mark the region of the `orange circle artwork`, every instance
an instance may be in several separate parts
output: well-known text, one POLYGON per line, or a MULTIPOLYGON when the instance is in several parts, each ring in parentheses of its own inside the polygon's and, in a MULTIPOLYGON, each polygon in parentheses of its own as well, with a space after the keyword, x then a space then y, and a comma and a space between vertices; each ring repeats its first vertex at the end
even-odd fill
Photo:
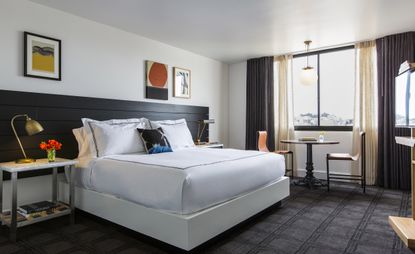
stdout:
POLYGON ((149 80, 151 85, 155 87, 163 88, 165 85, 167 81, 168 74, 165 65, 158 63, 153 63, 149 71, 149 80))

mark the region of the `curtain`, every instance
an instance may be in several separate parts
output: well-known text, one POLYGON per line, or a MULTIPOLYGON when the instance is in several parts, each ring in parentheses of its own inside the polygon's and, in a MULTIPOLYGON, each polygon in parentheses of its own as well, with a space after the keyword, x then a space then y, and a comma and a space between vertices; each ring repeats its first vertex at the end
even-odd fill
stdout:
POLYGON ((293 114, 293 101, 291 76, 292 74, 291 69, 292 59, 292 55, 285 55, 281 56, 274 57, 277 67, 277 81, 275 89, 277 101, 275 110, 276 114, 275 119, 276 119, 275 126, 275 142, 277 150, 289 150, 289 145, 281 143, 280 141, 286 139, 290 139, 294 137, 293 114))
MULTIPOLYGON (((376 79, 376 41, 367 41, 367 42, 356 43, 357 66, 356 67, 357 71, 355 91, 355 111, 353 131, 353 150, 354 154, 361 153, 360 137, 359 132, 363 130, 366 134, 366 146, 365 150, 366 160, 366 180, 368 185, 373 185, 376 183, 377 169, 377 147, 378 143, 377 116, 377 100, 375 96, 377 94, 376 79)), ((361 172, 361 163, 359 161, 352 164, 352 169, 354 174, 361 172)))
POLYGON ((388 188, 409 190, 411 186, 411 171, 411 159, 410 148, 396 144, 395 140, 395 136, 410 136, 410 129, 400 128, 394 128, 395 121, 394 117, 395 111, 395 80, 401 63, 407 60, 413 62, 415 58, 415 32, 408 32, 399 34, 387 36, 376 40, 377 56, 378 84, 378 158, 378 185, 388 188))
POLYGON ((274 100, 273 57, 260 57, 262 58, 250 59, 247 62, 247 66, 246 109, 246 150, 257 150, 257 131, 264 130, 268 132, 267 146, 273 152, 275 148, 274 131, 274 100))

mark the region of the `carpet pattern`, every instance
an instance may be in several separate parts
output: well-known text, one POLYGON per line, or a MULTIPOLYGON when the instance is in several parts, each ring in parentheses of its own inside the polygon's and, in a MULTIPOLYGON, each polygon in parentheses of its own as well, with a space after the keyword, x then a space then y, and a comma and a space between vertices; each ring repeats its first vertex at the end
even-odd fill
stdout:
MULTIPOLYGON (((358 185, 336 183, 328 194, 325 189, 308 190, 302 187, 291 186, 291 196, 283 202, 282 207, 273 207, 197 248, 193 253, 216 253, 220 254, 235 253, 258 254, 285 253, 387 253, 395 254, 414 253, 405 247, 388 224, 387 219, 388 215, 410 216, 410 196, 408 192, 395 191, 372 187, 367 188, 367 193, 363 194, 358 185)), ((0 228, 0 253, 63 253, 113 253, 122 254, 145 253, 176 253, 181 251, 177 249, 124 228, 82 212, 76 212, 76 225, 69 225, 68 218, 61 218, 20 228, 18 232, 18 241, 14 243, 10 242, 7 237, 8 230, 4 226, 0 228)))

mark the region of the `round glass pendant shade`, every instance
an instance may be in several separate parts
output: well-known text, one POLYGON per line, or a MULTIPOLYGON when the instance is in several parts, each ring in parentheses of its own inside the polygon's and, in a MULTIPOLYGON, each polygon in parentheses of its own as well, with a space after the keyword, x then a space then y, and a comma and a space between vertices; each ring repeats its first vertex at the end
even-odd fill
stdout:
POLYGON ((317 80, 318 80, 318 76, 314 68, 310 67, 306 67, 301 70, 300 80, 301 84, 308 86, 315 84, 316 84, 317 80))

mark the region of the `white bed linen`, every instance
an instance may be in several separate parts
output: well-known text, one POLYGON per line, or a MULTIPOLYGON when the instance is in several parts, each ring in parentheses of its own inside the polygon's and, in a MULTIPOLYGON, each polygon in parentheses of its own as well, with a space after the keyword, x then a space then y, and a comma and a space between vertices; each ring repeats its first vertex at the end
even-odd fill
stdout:
POLYGON ((284 175, 285 168, 284 157, 277 154, 229 149, 193 148, 169 153, 154 154, 150 155, 145 154, 113 155, 86 161, 80 161, 76 175, 77 184, 89 189, 108 194, 149 207, 179 214, 190 214, 231 199, 272 183, 284 175))

